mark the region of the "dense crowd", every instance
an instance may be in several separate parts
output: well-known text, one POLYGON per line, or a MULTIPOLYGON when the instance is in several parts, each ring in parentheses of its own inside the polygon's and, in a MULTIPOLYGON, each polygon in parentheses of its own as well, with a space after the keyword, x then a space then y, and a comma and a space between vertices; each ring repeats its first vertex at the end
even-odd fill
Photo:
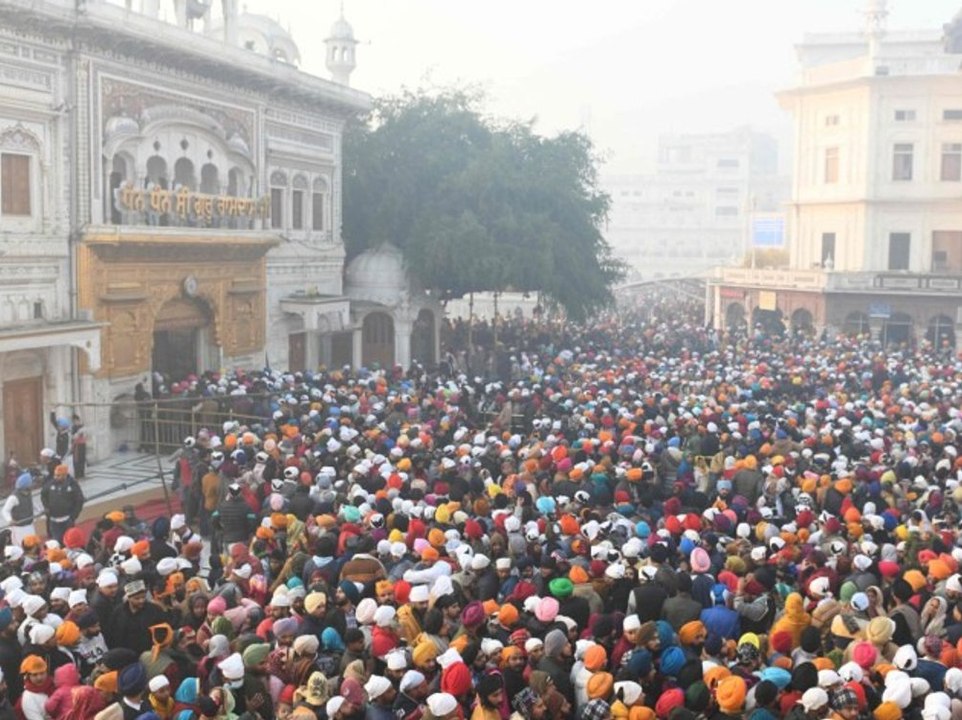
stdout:
MULTIPOLYGON (((0 582, 0 720, 179 720, 298 717, 313 720, 730 720, 959 720, 962 716, 962 542, 960 538, 962 363, 918 349, 887 353, 865 338, 825 340, 769 337, 762 331, 728 339, 703 326, 697 306, 654 295, 642 310, 606 315, 583 327, 512 319, 500 328, 497 366, 483 378, 467 375, 455 347, 437 368, 209 374, 176 382, 177 393, 246 403, 260 423, 228 422, 185 439, 176 461, 183 513, 142 521, 131 508, 109 512, 86 533, 67 518, 40 538, 29 517, 9 517, 0 582)), ((50 462, 48 484, 73 482, 63 464, 50 462)))

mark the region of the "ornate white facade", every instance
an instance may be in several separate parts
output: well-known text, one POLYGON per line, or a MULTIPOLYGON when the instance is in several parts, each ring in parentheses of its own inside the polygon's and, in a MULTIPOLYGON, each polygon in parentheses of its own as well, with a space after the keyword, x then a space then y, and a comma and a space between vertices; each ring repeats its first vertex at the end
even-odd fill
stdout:
POLYGON ((341 135, 346 119, 370 106, 369 95, 345 87, 355 55, 336 63, 339 84, 298 71, 299 54, 291 36, 272 19, 239 12, 236 0, 214 3, 150 0, 0 0, 0 154, 5 158, 0 215, 0 373, 4 396, 3 452, 23 454, 20 462, 31 464, 53 433, 45 417, 51 409, 68 416, 76 404, 99 403, 85 413, 94 457, 116 450, 108 429, 111 404, 130 396, 138 382, 149 388, 160 359, 170 359, 172 380, 181 366, 200 371, 234 367, 312 367, 338 358, 341 345, 352 351, 355 328, 342 285, 344 249, 341 239, 341 135))

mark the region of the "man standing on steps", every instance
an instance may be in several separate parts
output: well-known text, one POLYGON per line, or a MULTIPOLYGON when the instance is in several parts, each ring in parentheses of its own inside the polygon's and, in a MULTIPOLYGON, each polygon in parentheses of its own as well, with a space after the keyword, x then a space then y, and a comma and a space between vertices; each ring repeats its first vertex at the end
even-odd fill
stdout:
POLYGON ((64 534, 69 528, 73 527, 77 518, 82 511, 85 499, 81 487, 69 473, 68 466, 59 463, 54 470, 53 477, 45 482, 41 491, 41 501, 47 516, 47 533, 49 537, 62 543, 64 534))
POLYGON ((14 492, 9 495, 0 510, 0 521, 11 528, 11 542, 19 546, 25 537, 36 534, 33 521, 34 511, 32 493, 33 476, 28 472, 23 472, 16 478, 14 492))

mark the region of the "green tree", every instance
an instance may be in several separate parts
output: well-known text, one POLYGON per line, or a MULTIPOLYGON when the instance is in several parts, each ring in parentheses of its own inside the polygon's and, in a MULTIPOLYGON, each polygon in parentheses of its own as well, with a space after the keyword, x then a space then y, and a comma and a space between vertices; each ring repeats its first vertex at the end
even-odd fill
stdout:
POLYGON ((624 266, 614 258, 599 229, 609 209, 609 197, 598 188, 597 159, 589 139, 581 133, 565 132, 549 139, 535 134, 532 123, 510 123, 487 118, 479 109, 483 98, 478 92, 449 88, 438 92, 410 91, 376 101, 372 115, 349 126, 344 138, 344 236, 349 257, 389 240, 401 248, 411 273, 423 285, 449 300, 472 292, 514 290, 540 292, 564 308, 574 320, 612 301, 610 287, 624 276, 624 266))

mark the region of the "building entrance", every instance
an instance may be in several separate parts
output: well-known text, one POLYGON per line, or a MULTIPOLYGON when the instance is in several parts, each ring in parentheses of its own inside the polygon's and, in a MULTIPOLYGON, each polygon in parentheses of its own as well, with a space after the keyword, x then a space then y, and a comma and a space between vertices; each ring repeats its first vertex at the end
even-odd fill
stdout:
POLYGON ((211 314, 208 308, 198 301, 183 298, 170 301, 164 305, 155 320, 152 357, 152 370, 164 376, 166 380, 177 381, 191 374, 197 374, 207 369, 208 339, 211 322, 211 314))

